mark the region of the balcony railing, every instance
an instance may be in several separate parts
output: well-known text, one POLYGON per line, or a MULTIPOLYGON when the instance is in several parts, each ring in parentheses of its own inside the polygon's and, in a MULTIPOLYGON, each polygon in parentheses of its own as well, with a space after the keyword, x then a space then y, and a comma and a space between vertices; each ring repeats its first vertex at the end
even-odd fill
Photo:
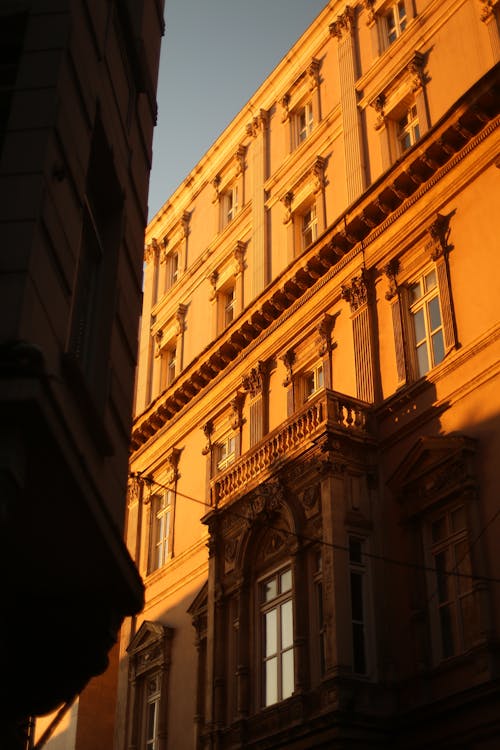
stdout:
POLYGON ((265 437, 254 447, 213 479, 211 484, 212 504, 217 505, 223 504, 240 495, 243 490, 256 485, 279 467, 295 456, 306 446, 326 432, 348 433, 360 437, 368 435, 368 413, 371 406, 363 401, 329 390, 323 389, 300 410, 279 427, 265 437))

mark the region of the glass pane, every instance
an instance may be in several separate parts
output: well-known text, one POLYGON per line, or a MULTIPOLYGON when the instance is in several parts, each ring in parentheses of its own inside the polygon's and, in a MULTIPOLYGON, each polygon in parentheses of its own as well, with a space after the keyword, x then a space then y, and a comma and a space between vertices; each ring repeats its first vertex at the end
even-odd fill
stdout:
POLYGON ((277 653, 277 610, 273 609, 265 614, 265 656, 270 656, 277 653))
POLYGON ((351 537, 349 540, 349 558, 350 562, 355 563, 361 564, 362 560, 362 541, 351 537))
POLYGON ((364 635, 364 628, 362 624, 357 623, 353 623, 352 629, 353 641, 353 666, 355 673, 362 674, 366 672, 366 659, 364 635))
POLYGON ((421 284, 420 282, 417 283, 412 285, 409 290, 410 302, 412 304, 417 301, 422 297, 422 293, 421 284))
POLYGON ((456 569, 459 575, 457 577, 457 588, 460 593, 467 592, 472 589, 472 577, 470 577, 472 572, 469 552, 467 542, 463 540, 454 545, 455 563, 456 569))
POLYGON ((431 527, 432 541, 435 542, 439 541, 443 539, 447 536, 447 529, 446 516, 443 516, 432 523, 431 527))
POLYGON ((478 631, 478 624, 477 609, 474 605, 475 596, 471 594, 461 599, 460 603, 463 640, 463 645, 464 649, 468 649, 472 647, 476 635, 478 631))
POLYGON ((426 337, 426 333, 424 316, 424 312, 423 307, 413 314, 413 320, 415 333, 416 343, 418 344, 423 341, 426 337))
POLYGON ((288 648, 293 645, 293 614, 292 601, 290 600, 281 605, 281 648, 284 649, 288 648))
POLYGON ((288 569, 280 575, 280 593, 284 593, 292 589, 292 580, 291 569, 288 569))
POLYGON ((441 318, 439 302, 439 298, 436 296, 429 301, 428 305, 430 324, 430 328, 431 332, 432 332, 441 327, 441 318))
POLYGON ((449 582, 447 572, 447 555, 446 551, 436 554, 435 559, 436 572, 438 595, 438 601, 441 603, 446 602, 450 599, 449 588, 449 582))
POLYGON ((417 349, 417 357, 419 377, 425 375, 429 370, 429 361, 427 347, 427 342, 423 342, 417 349))
POLYGON ((277 687, 277 658, 273 658, 265 663, 265 675, 264 698, 265 705, 268 706, 277 702, 278 698, 277 687))
POLYGON ((462 530, 466 528, 466 524, 465 509, 462 505, 454 510, 451 514, 451 526, 453 531, 457 531, 462 530))
POLYGON ((282 699, 284 700, 292 695, 294 688, 294 667, 293 648, 283 653, 282 658, 282 699))
POLYGON ((455 653, 455 648, 453 635, 452 618, 452 609, 451 605, 440 607, 441 641, 442 639, 442 652, 443 658, 447 658, 451 656, 455 653))
POLYGON ((317 372, 317 386, 318 388, 322 388, 324 383, 323 374, 323 367, 319 365, 317 372))
POLYGON ((267 581, 262 585, 263 597, 263 601, 269 601, 273 599, 277 596, 277 582, 276 578, 273 578, 267 581))
POLYGON ((362 574, 355 573, 351 573, 351 597, 352 619, 358 622, 363 622, 363 578, 362 574))
POLYGON ((148 742, 154 742, 155 736, 156 714, 157 703, 156 702, 149 703, 147 709, 147 718, 146 735, 148 742))
POLYGON ((424 278, 425 291, 428 292, 437 287, 437 281, 436 272, 434 269, 427 273, 424 278))
POLYGON ((444 344, 443 333, 440 329, 439 331, 432 335, 431 339, 432 343, 434 365, 439 364, 444 358, 444 344))

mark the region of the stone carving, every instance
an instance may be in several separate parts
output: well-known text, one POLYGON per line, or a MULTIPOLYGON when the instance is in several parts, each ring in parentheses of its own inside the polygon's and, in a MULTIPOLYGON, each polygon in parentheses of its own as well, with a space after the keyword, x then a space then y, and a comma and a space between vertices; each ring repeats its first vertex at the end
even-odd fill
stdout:
POLYGON ((324 189, 325 185, 325 175, 326 159, 320 156, 318 156, 315 161, 311 171, 314 183, 313 191, 315 194, 324 189))
POLYGON ((178 469, 181 454, 181 450, 177 448, 172 448, 166 459, 168 473, 166 481, 167 484, 175 484, 180 476, 178 469))
POLYGON ((254 117, 251 122, 247 124, 246 129, 247 135, 256 138, 259 132, 264 130, 267 126, 269 116, 267 110, 261 109, 258 115, 254 117))
POLYGON ((317 330, 321 340, 319 355, 323 356, 333 349, 332 335, 336 319, 336 315, 325 313, 325 314, 319 324, 317 330))
POLYGON ((320 83, 320 73, 321 63, 319 59, 313 58, 307 69, 307 71, 310 81, 310 89, 311 91, 318 87, 320 83))
POLYGON ((368 300, 368 275, 366 269, 362 269, 361 274, 358 276, 353 278, 349 284, 342 285, 341 290, 341 298, 349 302, 350 306, 351 312, 356 312, 361 307, 367 304, 368 300))
POLYGON ((243 389, 249 392, 252 398, 262 393, 264 389, 269 370, 269 363, 264 361, 259 361, 256 367, 252 368, 248 374, 242 378, 242 383, 243 389))
POLYGON ((236 430, 240 428, 244 423, 243 414, 243 406, 245 399, 245 394, 238 391, 235 396, 230 402, 231 410, 231 417, 230 422, 232 429, 236 430))
POLYGON ((191 213, 187 211, 184 211, 181 217, 181 224, 184 238, 187 238, 189 234, 189 226, 191 215, 191 213))
POLYGON ((399 261, 397 258, 393 258, 384 268, 384 272, 389 282, 389 288, 386 293, 385 298, 389 301, 393 299, 396 295, 398 291, 397 276, 399 269, 399 261))
POLYGON ((330 24, 329 28, 331 36, 335 36, 340 40, 345 36, 352 36, 354 32, 355 20, 355 10, 347 4, 342 14, 340 14, 334 22, 330 24))
POLYGON ((290 385, 293 380, 293 366, 296 360, 296 356, 294 350, 290 348, 281 358, 281 359, 285 366, 287 371, 287 376, 282 385, 286 386, 290 385))
POLYGON ((210 420, 204 425, 203 425, 202 429, 207 440, 206 446, 202 450, 202 455, 206 455, 212 452, 212 440, 211 440, 214 430, 214 425, 212 420, 210 420))
POLYGON ((292 191, 288 191, 283 197, 281 201, 285 207, 285 215, 283 221, 284 224, 288 224, 291 220, 292 216, 292 204, 294 196, 292 191))
POLYGON ((233 254, 235 262, 235 277, 244 272, 245 267, 245 259, 246 243, 242 241, 238 241, 233 251, 233 254))
POLYGON ((419 52, 415 52, 413 58, 408 64, 407 69, 412 78, 411 90, 414 92, 418 91, 425 83, 425 74, 424 69, 425 57, 423 53, 419 52))
POLYGON ((287 93, 282 97, 281 101, 282 111, 283 109, 281 120, 284 124, 289 118, 290 114, 289 108, 290 102, 291 97, 289 93, 287 93))
POLYGON ((149 244, 145 247, 144 252, 144 259, 146 263, 148 263, 155 259, 159 251, 159 245, 156 239, 154 237, 149 244))
POLYGON ((176 319, 177 327, 177 331, 178 335, 182 334, 185 330, 185 319, 187 311, 187 305, 183 304, 179 304, 175 315, 176 319))
POLYGON ((435 261, 449 251, 448 239, 450 231, 449 226, 450 220, 450 216, 446 216, 438 213, 435 219, 429 227, 428 231, 430 238, 426 245, 426 249, 430 254, 432 260, 435 261))
POLYGON ((212 185, 214 189, 214 202, 218 200, 219 199, 219 195, 221 180, 221 175, 219 174, 218 173, 212 181, 212 185))

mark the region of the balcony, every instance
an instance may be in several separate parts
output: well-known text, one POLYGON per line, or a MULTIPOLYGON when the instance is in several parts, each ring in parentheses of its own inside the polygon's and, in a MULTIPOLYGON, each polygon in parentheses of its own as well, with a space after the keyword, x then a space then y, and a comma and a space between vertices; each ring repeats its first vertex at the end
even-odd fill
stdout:
POLYGON ((369 422, 370 404, 331 390, 322 389, 313 399, 309 400, 305 406, 264 438, 255 446, 211 481, 211 506, 220 507, 235 499, 262 482, 324 436, 338 434, 362 441, 373 438, 369 431, 369 422))

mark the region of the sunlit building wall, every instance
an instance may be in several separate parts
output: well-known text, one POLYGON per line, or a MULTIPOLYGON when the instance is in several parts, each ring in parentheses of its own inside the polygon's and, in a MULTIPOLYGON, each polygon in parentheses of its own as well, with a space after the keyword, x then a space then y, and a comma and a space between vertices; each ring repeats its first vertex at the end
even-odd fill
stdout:
POLYGON ((498 3, 403 1, 399 2, 329 3, 147 226, 146 265, 126 541, 146 584, 146 608, 122 629, 117 746, 182 750, 219 748, 444 747, 474 736, 473 748, 493 748, 499 733, 498 652, 499 620, 498 537, 499 366, 498 163, 500 94, 498 3))

